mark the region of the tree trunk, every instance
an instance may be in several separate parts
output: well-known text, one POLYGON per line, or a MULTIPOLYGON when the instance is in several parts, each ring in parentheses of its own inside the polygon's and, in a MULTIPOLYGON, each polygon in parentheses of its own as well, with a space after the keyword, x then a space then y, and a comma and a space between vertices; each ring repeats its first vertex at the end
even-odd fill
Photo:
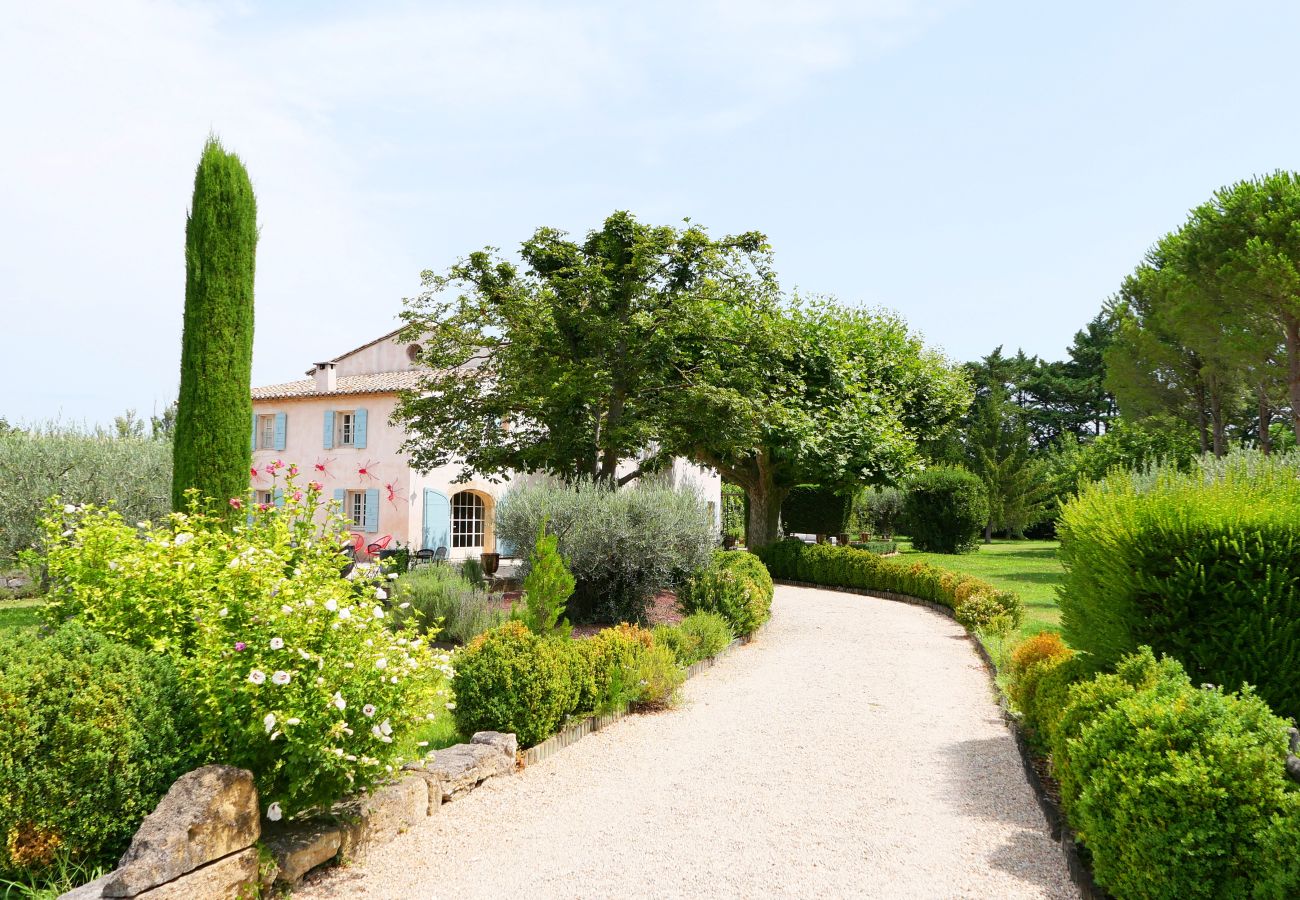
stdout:
POLYGON ((1288 395, 1290 400, 1292 425, 1298 443, 1300 443, 1300 320, 1293 316, 1287 315, 1283 319, 1288 366, 1288 395))
POLYGON ((1226 451, 1226 442, 1221 393, 1216 386, 1212 386, 1210 392, 1210 407, 1212 430, 1212 449, 1215 457, 1222 457, 1226 451))
POLYGON ((1201 454, 1208 453, 1210 448, 1209 431, 1205 408, 1205 392, 1204 385, 1198 379, 1194 391, 1194 401, 1196 405, 1197 425, 1199 441, 1199 449, 1201 454))
POLYGON ((1265 455, 1271 454, 1272 446, 1270 429, 1272 414, 1265 387, 1261 384, 1257 387, 1259 434, 1258 441, 1261 452, 1265 455))
POLYGON ((991 519, 986 525, 984 529, 984 544, 991 544, 992 539, 993 525, 991 519))
POLYGON ((746 537, 747 547, 751 550, 773 543, 777 536, 781 505, 789 490, 766 486, 748 487, 747 492, 749 503, 746 537))

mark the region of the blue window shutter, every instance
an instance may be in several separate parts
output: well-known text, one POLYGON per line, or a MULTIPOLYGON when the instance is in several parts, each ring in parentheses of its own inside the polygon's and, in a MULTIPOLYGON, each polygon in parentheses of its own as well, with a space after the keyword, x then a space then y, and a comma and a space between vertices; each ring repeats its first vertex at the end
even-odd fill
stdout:
POLYGON ((273 496, 273 502, 276 507, 283 507, 285 502, 284 497, 283 490, 279 488, 275 488, 273 496))
POLYGON ((338 502, 340 511, 346 516, 348 515, 348 511, 344 508, 346 504, 346 493, 345 489, 339 488, 333 491, 333 499, 338 502))
POLYGON ((367 532, 376 532, 378 528, 379 498, 379 489, 374 488, 365 490, 365 495, 364 530, 367 532))
POLYGON ((450 547, 450 502, 446 495, 433 489, 425 488, 424 493, 422 542, 422 549, 436 549, 440 547, 450 547))
POLYGON ((366 409, 357 409, 354 413, 354 447, 358 449, 365 449, 367 445, 367 420, 368 418, 366 409))
POLYGON ((276 413, 274 421, 274 449, 278 451, 283 451, 286 447, 287 425, 287 414, 283 413, 276 413))
POLYGON ((255 412, 252 416, 252 423, 250 449, 255 451, 257 448, 257 436, 258 416, 255 412))
POLYGON ((324 449, 332 449, 335 423, 335 413, 327 410, 324 414, 324 426, 323 445, 324 449))

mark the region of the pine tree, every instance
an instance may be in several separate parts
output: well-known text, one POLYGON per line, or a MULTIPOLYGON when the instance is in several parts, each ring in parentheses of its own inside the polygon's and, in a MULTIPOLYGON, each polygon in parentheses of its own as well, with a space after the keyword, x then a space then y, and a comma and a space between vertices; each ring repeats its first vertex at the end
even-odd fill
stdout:
POLYGON ((173 507, 183 509, 186 490, 195 489, 227 515, 234 515, 226 500, 246 492, 251 454, 251 369, 254 320, 254 277, 257 234, 255 197, 247 171, 238 157, 225 151, 214 136, 205 146, 197 171, 186 231, 186 284, 180 383, 174 439, 173 507))
POLYGON ((1006 532, 1009 537, 1021 537, 1025 528, 1045 518, 1051 510, 1051 486, 1043 462, 1032 457, 1029 431, 1016 407, 1002 390, 996 388, 976 403, 967 435, 967 447, 970 469, 984 481, 989 500, 989 519, 985 528, 985 543, 989 542, 995 530, 1006 532))

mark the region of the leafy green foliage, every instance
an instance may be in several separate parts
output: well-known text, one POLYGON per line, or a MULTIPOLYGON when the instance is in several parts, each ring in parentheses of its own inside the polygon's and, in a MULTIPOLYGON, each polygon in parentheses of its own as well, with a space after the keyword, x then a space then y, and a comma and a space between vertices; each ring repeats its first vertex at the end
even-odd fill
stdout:
POLYGON ((554 228, 541 228, 521 246, 522 270, 487 250, 472 253, 443 275, 424 272, 425 294, 407 303, 405 336, 422 347, 421 361, 433 371, 419 389, 403 397, 396 413, 412 436, 406 447, 421 469, 454 462, 475 473, 544 472, 570 480, 581 477, 623 485, 662 466, 673 453, 667 442, 671 428, 700 391, 698 357, 713 352, 723 308, 761 306, 771 289, 766 237, 754 232, 714 240, 697 224, 680 229, 642 224, 629 213, 618 210, 579 244, 554 228), (634 471, 618 474, 619 463, 644 456, 634 471), (484 423, 508 423, 508 427, 482 427, 484 423))
POLYGON ((389 629, 385 582, 340 578, 346 522, 334 516, 319 525, 316 489, 298 490, 291 479, 283 487, 284 504, 253 512, 251 522, 228 530, 225 521, 197 510, 173 514, 161 523, 126 524, 116 512, 89 507, 69 512, 55 504, 46 523, 50 592, 45 614, 53 625, 74 617, 116 641, 170 657, 197 712, 191 739, 202 756, 253 770, 262 802, 285 815, 328 804, 387 775, 396 758, 393 742, 433 711, 446 667, 413 629, 389 629))
POLYGON ((11 561, 23 550, 39 548, 41 536, 40 518, 48 498, 58 495, 65 503, 105 505, 111 501, 128 521, 156 518, 170 512, 171 447, 168 442, 143 439, 118 439, 103 431, 90 432, 51 423, 36 429, 0 431, 0 561, 11 561))
POLYGON ((744 540, 747 516, 747 502, 744 489, 738 485, 723 482, 722 487, 722 529, 724 536, 731 537, 738 541, 744 540))
POLYGON ((193 714, 175 671, 166 659, 125 646, 72 622, 42 640, 14 636, 0 641, 0 791, 0 873, 15 876, 43 874, 58 864, 111 864, 124 849, 142 818, 151 811, 172 782, 197 760, 191 746, 193 714))
POLYGON ((1018 410, 1001 389, 997 387, 976 403, 966 435, 967 461, 971 471, 983 481, 989 506, 985 539, 989 539, 996 530, 1010 537, 1023 537, 1026 529, 1056 512, 1052 488, 1044 461, 1032 455, 1029 430, 1018 410))
POLYGON ((512 621, 479 636, 455 655, 452 687, 456 698, 454 711, 457 727, 464 735, 487 729, 515 733, 522 748, 533 746, 554 733, 579 704, 579 684, 574 677, 571 642, 564 639, 544 639, 529 631, 522 623, 512 621))
POLYGON ((981 479, 964 469, 953 466, 939 466, 930 468, 909 479, 906 485, 904 508, 904 520, 911 534, 913 546, 920 550, 941 553, 962 553, 977 549, 980 535, 990 515, 986 489, 981 479))
POLYGON ((856 549, 862 550, 881 555, 888 555, 896 553, 899 547, 898 541, 888 540, 886 541, 875 541, 853 542, 849 545, 856 549))
POLYGON ((687 667, 716 655, 728 646, 733 638, 731 627, 726 618, 719 613, 699 612, 688 616, 676 625, 658 625, 653 628, 653 635, 656 643, 668 648, 672 652, 680 666, 687 667))
POLYGON ((505 618, 504 611, 494 608, 488 596, 449 565, 425 565, 404 574, 394 583, 392 597, 395 606, 392 619, 396 626, 403 627, 410 623, 422 634, 436 636, 440 639, 460 644, 467 643, 478 635, 500 624, 505 618))
POLYGON ((186 229, 186 283, 179 394, 175 428, 172 503, 176 511, 188 507, 187 490, 196 489, 203 501, 213 500, 215 513, 233 523, 239 514, 228 506, 226 500, 246 494, 251 455, 250 432, 252 427, 251 372, 254 319, 254 278, 257 237, 256 204, 249 176, 238 156, 225 151, 215 137, 208 139, 196 172, 193 196, 186 229))
POLYGON ((942 434, 968 405, 970 394, 965 375, 929 349, 895 316, 841 306, 826 300, 807 302, 796 297, 781 305, 762 308, 752 315, 729 314, 722 319, 725 332, 717 344, 728 349, 700 360, 701 378, 712 386, 676 425, 674 442, 699 461, 717 469, 729 481, 743 486, 749 500, 748 545, 754 548, 775 541, 782 502, 792 486, 811 482, 851 493, 865 481, 890 482, 910 472, 918 462, 917 441, 942 434))
POLYGON ((783 502, 781 509, 782 525, 787 534, 837 535, 847 531, 852 504, 852 495, 835 489, 814 485, 798 485, 790 490, 783 502))
MULTIPOLYGON (((568 636, 572 630, 567 621, 562 619, 566 604, 575 587, 575 581, 558 550, 558 536, 543 531, 538 536, 529 561, 528 573, 523 582, 524 606, 520 619, 532 632, 542 636, 568 636)), ((543 520, 543 530, 547 526, 543 520)))
POLYGON ((750 553, 738 552, 716 552, 708 566, 695 574, 679 589, 677 597, 680 609, 688 616, 700 612, 718 613, 728 622, 734 633, 740 636, 749 636, 769 619, 774 590, 771 578, 759 558, 750 553))
POLYGON ((1066 573, 1060 592, 1063 635, 1097 670, 1111 665, 1144 643, 1183 662, 1195 680, 1235 688, 1252 683, 1266 701, 1286 716, 1300 714, 1300 690, 1293 675, 1300 667, 1300 589, 1297 585, 1300 550, 1300 487, 1295 460, 1244 452, 1223 462, 1215 469, 1184 473, 1167 469, 1150 476, 1117 474, 1084 490, 1063 512, 1060 530, 1066 573))
POLYGON ((1005 635, 1019 628, 1023 619, 1023 608, 1017 595, 1010 592, 995 591, 988 593, 975 593, 968 597, 955 608, 955 619, 969 630, 999 635, 1005 635))
POLYGON ((532 546, 544 523, 558 538, 558 549, 575 577, 575 590, 566 610, 574 622, 644 622, 648 605, 658 591, 668 589, 707 561, 716 537, 705 502, 690 488, 674 489, 649 483, 617 491, 588 481, 566 486, 552 481, 513 485, 496 507, 497 536, 517 546, 532 546))
POLYGON ((874 536, 877 542, 891 540, 898 529, 902 520, 904 504, 904 496, 902 491, 894 487, 873 486, 863 489, 854 497, 849 528, 850 532, 859 533, 865 532, 874 536))
POLYGON ((1256 886, 1267 883, 1274 896, 1285 896, 1300 887, 1295 865, 1287 862, 1275 835, 1300 826, 1300 805, 1284 774, 1287 724, 1247 689, 1237 696, 1215 688, 1195 688, 1176 661, 1166 658, 1158 662, 1147 647, 1120 662, 1117 672, 1075 685, 1053 742, 1053 760, 1070 820, 1091 852, 1096 880, 1117 896, 1168 898, 1262 897, 1256 886))

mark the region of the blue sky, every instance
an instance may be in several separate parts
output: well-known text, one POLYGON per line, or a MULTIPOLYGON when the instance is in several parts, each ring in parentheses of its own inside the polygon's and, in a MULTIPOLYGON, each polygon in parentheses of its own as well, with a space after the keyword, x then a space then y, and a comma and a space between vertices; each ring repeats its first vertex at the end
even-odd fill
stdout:
POLYGON ((0 36, 0 77, 8 86, 0 160, 0 287, 6 342, 0 358, 0 417, 106 421, 127 408, 159 409, 176 394, 183 287, 183 233, 195 162, 210 129, 247 161, 260 202, 255 384, 298 378, 308 365, 386 332, 425 268, 439 269, 484 244, 511 249, 543 223, 581 233, 620 207, 659 224, 690 217, 719 234, 759 228, 769 235, 786 286, 895 310, 956 360, 976 358, 999 344, 1056 359, 1153 241, 1220 185, 1277 168, 1300 168, 1294 35, 1300 32, 1300 6, 1286 3, 1137 2, 1077 4, 884 0, 855 2, 521 3, 50 3, 7 8, 0 36))

